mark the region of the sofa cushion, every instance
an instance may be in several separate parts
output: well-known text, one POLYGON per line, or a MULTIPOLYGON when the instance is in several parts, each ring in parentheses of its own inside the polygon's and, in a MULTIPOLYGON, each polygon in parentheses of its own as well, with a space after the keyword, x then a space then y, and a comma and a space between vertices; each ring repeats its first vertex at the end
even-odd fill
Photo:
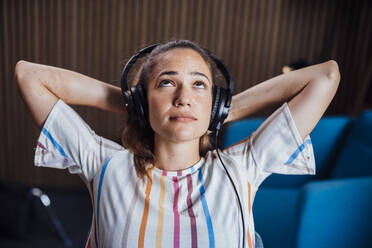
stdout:
POLYGON ((343 116, 328 116, 330 117, 325 117, 320 120, 311 133, 314 151, 314 155, 316 159, 316 165, 317 169, 318 179, 327 179, 330 175, 338 156, 353 125, 354 119, 349 117, 343 116))
POLYGON ((284 247, 289 248, 294 247, 294 243, 296 232, 296 212, 299 193, 299 189, 293 188, 283 188, 279 189, 261 188, 257 192, 254 201, 253 209, 255 228, 257 232, 261 235, 263 242, 265 248, 284 247))
POLYGON ((364 112, 357 118, 342 150, 341 151, 332 174, 331 177, 334 178, 357 177, 366 176, 372 176, 372 110, 364 112))
POLYGON ((314 247, 321 248, 337 247, 337 248, 360 247, 372 247, 372 238, 371 234, 372 224, 372 196, 370 193, 372 190, 372 177, 363 177, 361 178, 349 178, 325 180, 312 182, 305 185, 300 192, 298 210, 298 231, 297 235, 298 239, 296 248, 310 248, 314 247))

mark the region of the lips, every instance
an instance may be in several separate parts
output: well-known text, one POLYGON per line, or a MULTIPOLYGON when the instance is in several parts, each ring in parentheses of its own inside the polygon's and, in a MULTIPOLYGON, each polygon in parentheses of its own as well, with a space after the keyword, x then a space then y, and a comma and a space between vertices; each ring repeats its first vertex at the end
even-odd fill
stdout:
POLYGON ((170 116, 170 120, 181 121, 193 121, 198 119, 193 116, 189 114, 175 114, 170 116))

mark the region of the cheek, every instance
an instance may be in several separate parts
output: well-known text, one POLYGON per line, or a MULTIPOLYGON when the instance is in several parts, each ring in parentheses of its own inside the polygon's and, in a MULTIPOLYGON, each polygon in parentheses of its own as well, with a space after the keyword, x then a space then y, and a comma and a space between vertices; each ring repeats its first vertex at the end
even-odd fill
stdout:
POLYGON ((150 98, 148 103, 149 113, 149 119, 150 125, 154 131, 156 131, 159 124, 162 120, 161 117, 162 117, 164 112, 166 111, 167 105, 165 102, 158 99, 157 100, 151 99, 150 98))
POLYGON ((207 97, 202 100, 199 106, 200 106, 199 112, 204 113, 202 116, 202 117, 204 121, 206 126, 207 125, 208 127, 211 115, 212 105, 212 97, 207 97))
POLYGON ((157 102, 151 101, 148 102, 149 117, 150 123, 155 119, 156 121, 157 113, 159 112, 158 108, 158 104, 155 103, 157 102))

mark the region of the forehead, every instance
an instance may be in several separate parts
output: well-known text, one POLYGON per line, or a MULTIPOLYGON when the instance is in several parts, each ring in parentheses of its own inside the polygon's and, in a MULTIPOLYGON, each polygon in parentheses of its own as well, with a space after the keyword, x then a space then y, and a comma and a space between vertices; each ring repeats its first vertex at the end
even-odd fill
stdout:
POLYGON ((192 49, 188 48, 176 48, 160 54, 155 57, 155 64, 153 72, 156 74, 163 70, 186 71, 197 71, 205 74, 209 77, 211 77, 211 72, 209 66, 200 54, 192 49))

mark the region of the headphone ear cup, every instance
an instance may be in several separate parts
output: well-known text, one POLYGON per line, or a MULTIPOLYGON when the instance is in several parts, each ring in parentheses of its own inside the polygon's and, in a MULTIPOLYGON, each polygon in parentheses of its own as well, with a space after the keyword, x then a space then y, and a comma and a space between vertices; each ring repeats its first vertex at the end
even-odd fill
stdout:
POLYGON ((141 108, 141 120, 143 123, 144 126, 147 122, 148 124, 148 107, 147 96, 146 91, 143 85, 144 84, 139 83, 137 86, 137 90, 139 98, 139 100, 141 108))
POLYGON ((147 115, 147 104, 146 95, 143 88, 142 84, 138 84, 138 85, 131 87, 133 101, 134 103, 135 115, 134 117, 143 128, 146 124, 148 116, 147 115))
POLYGON ((227 90, 222 88, 220 91, 220 102, 219 106, 217 110, 216 122, 218 123, 218 122, 222 125, 225 119, 228 115, 230 108, 231 107, 226 107, 227 104, 226 103, 228 98, 228 94, 227 90))
POLYGON ((212 106, 210 122, 209 125, 208 130, 213 131, 214 131, 216 124, 216 116, 220 102, 220 90, 221 90, 219 86, 215 85, 214 84, 213 93, 213 102, 212 106))
POLYGON ((220 105, 218 111, 218 122, 220 126, 219 128, 221 128, 230 111, 230 107, 231 95, 227 89, 221 89, 221 94, 220 105))
POLYGON ((131 88, 131 92, 133 103, 133 107, 134 111, 133 117, 136 121, 140 120, 141 116, 141 110, 139 109, 140 107, 140 101, 139 103, 138 98, 137 88, 136 86, 132 86, 131 88))
POLYGON ((219 88, 216 92, 216 98, 214 102, 213 111, 213 120, 210 124, 209 130, 214 131, 221 128, 224 121, 228 115, 230 110, 230 105, 229 107, 227 103, 229 95, 228 90, 215 86, 219 88))
POLYGON ((132 92, 124 91, 123 93, 125 101, 126 110, 129 116, 133 117, 134 119, 136 114, 135 112, 135 109, 133 108, 135 108, 132 95, 132 92))

